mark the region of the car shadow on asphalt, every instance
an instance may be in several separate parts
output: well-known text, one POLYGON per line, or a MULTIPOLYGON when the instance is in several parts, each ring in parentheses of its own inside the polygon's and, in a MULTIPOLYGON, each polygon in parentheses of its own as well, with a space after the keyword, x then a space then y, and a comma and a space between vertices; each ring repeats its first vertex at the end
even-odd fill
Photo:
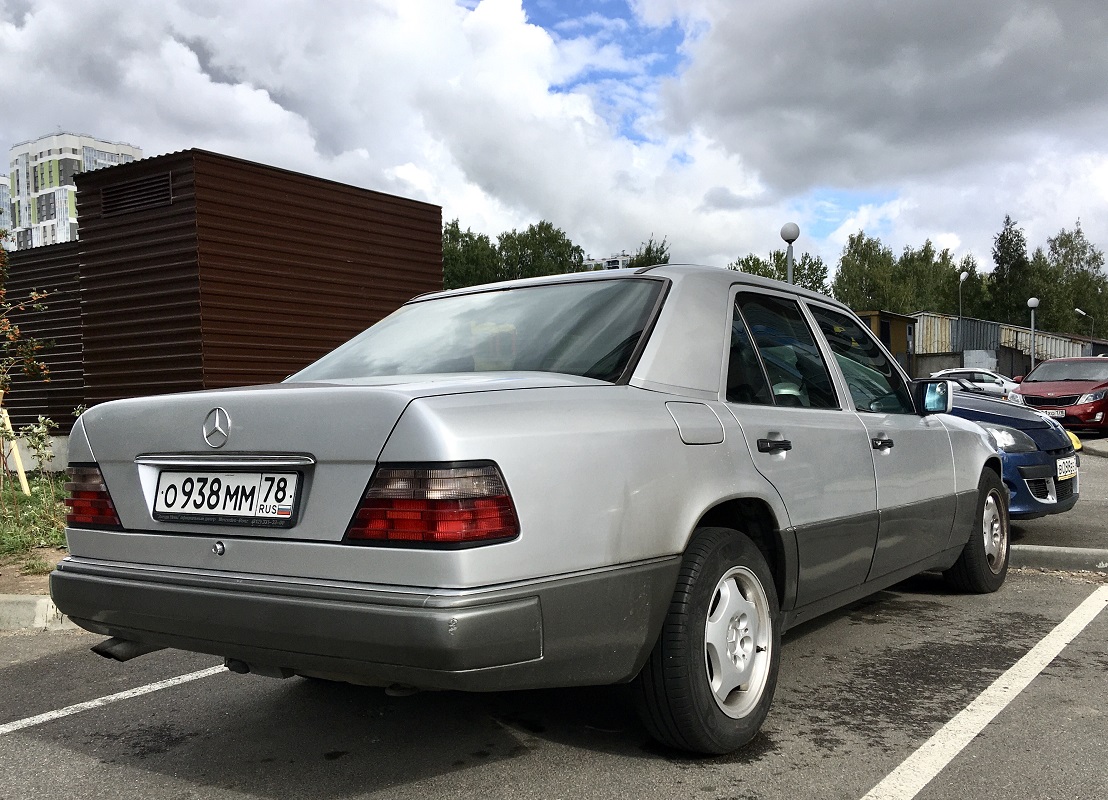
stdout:
MULTIPOLYGON (((26 735, 36 737, 100 763, 162 775, 165 779, 218 790, 238 789, 260 798, 347 798, 435 780, 471 769, 497 769, 496 764, 522 758, 549 745, 640 759, 703 760, 654 744, 636 716, 626 686, 539 690, 482 694, 427 692, 394 698, 378 688, 295 678, 281 680, 225 673, 156 694, 139 708, 129 700, 28 730, 26 735)), ((741 755, 747 759, 756 753, 757 743, 741 755)))

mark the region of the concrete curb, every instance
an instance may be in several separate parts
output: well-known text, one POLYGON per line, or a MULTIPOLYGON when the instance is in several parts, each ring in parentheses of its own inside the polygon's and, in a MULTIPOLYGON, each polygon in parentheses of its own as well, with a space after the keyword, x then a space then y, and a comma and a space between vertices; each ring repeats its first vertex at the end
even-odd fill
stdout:
POLYGON ((0 595, 0 631, 25 630, 50 631, 69 630, 78 630, 79 628, 60 612, 49 596, 27 595, 0 595))
POLYGON ((1082 454, 1103 457, 1108 457, 1108 439, 1092 439, 1082 440, 1082 454))
POLYGON ((1066 571, 1092 571, 1108 573, 1108 549, 1023 545, 1011 545, 1010 566, 1014 568, 1039 568, 1066 571))

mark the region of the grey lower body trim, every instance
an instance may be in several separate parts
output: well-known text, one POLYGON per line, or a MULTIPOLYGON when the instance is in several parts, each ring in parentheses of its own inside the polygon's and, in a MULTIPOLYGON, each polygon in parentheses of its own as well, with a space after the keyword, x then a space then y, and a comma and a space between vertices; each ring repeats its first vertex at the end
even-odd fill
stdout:
POLYGON ((881 509, 879 533, 877 543, 869 573, 870 578, 879 577, 919 562, 945 547, 952 546, 951 536, 959 511, 959 496, 945 495, 905 505, 881 509))
POLYGON ((887 574, 869 580, 864 583, 823 599, 795 609, 783 614, 783 628, 792 627, 811 620, 823 614, 882 590, 922 572, 930 570, 947 570, 955 563, 964 548, 963 544, 887 574))
POLYGON ((402 683, 427 688, 473 690, 477 691, 611 683, 629 680, 637 673, 652 648, 672 597, 681 558, 676 557, 498 590, 421 594, 360 590, 346 586, 292 585, 263 581, 245 582, 216 574, 177 574, 149 568, 66 559, 51 576, 51 592, 58 607, 82 628, 105 635, 241 660, 253 665, 373 684, 402 683))

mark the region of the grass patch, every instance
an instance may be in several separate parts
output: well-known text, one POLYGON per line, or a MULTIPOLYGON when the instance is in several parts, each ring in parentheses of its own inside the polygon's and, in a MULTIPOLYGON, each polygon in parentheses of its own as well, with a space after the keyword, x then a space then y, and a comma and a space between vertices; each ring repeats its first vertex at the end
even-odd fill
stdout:
POLYGON ((49 574, 53 569, 53 565, 48 561, 38 555, 32 555, 21 565, 20 574, 28 576, 49 574))
POLYGON ((65 473, 34 472, 27 475, 31 490, 30 498, 23 494, 18 482, 8 474, 3 475, 3 484, 0 488, 0 559, 9 562, 23 560, 25 570, 32 568, 36 559, 42 561, 41 557, 32 556, 35 548, 62 548, 66 545, 64 532, 65 520, 64 491, 65 473))

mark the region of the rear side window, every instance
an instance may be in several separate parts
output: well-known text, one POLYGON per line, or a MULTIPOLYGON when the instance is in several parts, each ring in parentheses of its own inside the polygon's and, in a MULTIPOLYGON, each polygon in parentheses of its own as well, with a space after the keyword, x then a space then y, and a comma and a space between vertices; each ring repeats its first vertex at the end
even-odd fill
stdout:
POLYGON ((816 345, 811 331, 796 301, 752 293, 740 293, 736 299, 737 309, 757 349, 773 401, 775 405, 816 408, 839 408, 827 367, 816 345))
POLYGON ((870 332, 849 316, 813 304, 810 308, 846 379, 856 410, 866 412, 915 414, 915 410, 906 383, 894 365, 877 344, 870 332))

